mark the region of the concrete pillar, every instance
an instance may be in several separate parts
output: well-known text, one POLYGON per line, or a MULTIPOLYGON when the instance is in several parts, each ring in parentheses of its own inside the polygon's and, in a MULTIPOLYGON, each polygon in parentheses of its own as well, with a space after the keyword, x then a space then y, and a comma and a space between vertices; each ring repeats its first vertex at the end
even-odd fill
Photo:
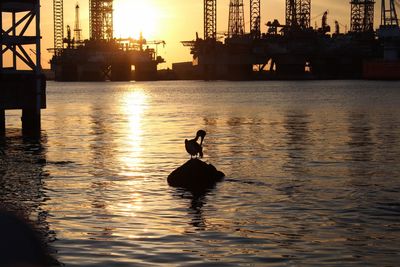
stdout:
POLYGON ((35 137, 36 136, 40 136, 41 128, 41 113, 40 109, 23 109, 22 112, 22 118, 21 116, 22 124, 22 131, 23 135, 35 137))
POLYGON ((0 135, 5 135, 5 110, 1 109, 0 110, 0 135))

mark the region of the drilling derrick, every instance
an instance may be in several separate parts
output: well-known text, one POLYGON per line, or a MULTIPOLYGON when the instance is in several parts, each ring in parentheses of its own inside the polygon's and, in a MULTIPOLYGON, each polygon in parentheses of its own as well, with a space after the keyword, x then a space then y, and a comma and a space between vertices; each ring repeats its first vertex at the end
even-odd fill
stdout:
POLYGON ((297 28, 298 29, 308 29, 310 28, 311 20, 311 0, 286 0, 286 26, 291 29, 297 28))
POLYGON ((204 0, 204 39, 206 40, 210 39, 212 40, 216 40, 216 26, 217 22, 216 5, 217 0, 204 0))
POLYGON ((375 0, 353 0, 350 2, 351 6, 351 22, 350 31, 356 33, 369 32, 373 32, 374 16, 374 8, 375 0))
POLYGON ((243 0, 232 0, 230 1, 229 12, 228 33, 228 37, 232 37, 243 36, 245 32, 244 10, 243 0))
POLYGON ((386 1, 388 0, 382 0, 381 9, 381 25, 386 26, 399 26, 399 20, 398 22, 397 14, 395 6, 395 1, 393 0, 386 1), (389 8, 387 10, 387 2, 389 2, 388 4, 389 8))
POLYGON ((113 37, 113 0, 90 0, 89 3, 90 15, 89 13, 90 21, 90 36, 92 40, 111 40, 113 37))
POLYGON ((53 0, 53 6, 54 26, 54 47, 55 51, 57 51, 63 48, 64 29, 63 20, 63 0, 53 0))
POLYGON ((299 21, 300 28, 307 29, 311 27, 311 0, 301 0, 303 1, 299 1, 298 7, 298 11, 299 17, 298 15, 299 21))
POLYGON ((77 42, 78 43, 82 41, 82 31, 80 23, 80 15, 79 10, 80 8, 78 2, 75 8, 75 19, 74 36, 75 42, 77 42))
POLYGON ((250 0, 250 31, 251 35, 255 38, 260 38, 261 34, 260 24, 261 22, 261 7, 260 0, 250 0))

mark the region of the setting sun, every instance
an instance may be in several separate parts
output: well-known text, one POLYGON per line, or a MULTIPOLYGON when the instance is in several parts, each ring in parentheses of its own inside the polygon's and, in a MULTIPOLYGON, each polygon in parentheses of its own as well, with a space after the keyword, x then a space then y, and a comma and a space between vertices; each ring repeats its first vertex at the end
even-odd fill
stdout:
POLYGON ((145 1, 137 0, 119 0, 114 2, 114 36, 117 38, 123 38, 128 37, 139 38, 141 31, 143 34, 146 38, 153 38, 156 34, 159 17, 159 12, 156 5, 150 0, 145 1))

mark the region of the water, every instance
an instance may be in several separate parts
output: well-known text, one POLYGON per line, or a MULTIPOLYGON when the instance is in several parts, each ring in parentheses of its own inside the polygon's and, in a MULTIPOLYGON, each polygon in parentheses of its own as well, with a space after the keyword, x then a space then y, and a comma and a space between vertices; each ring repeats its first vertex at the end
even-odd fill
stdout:
POLYGON ((43 229, 58 260, 68 266, 148 266, 165 265, 180 266, 397 266, 400 258, 400 82, 337 81, 314 81, 310 82, 166 82, 132 83, 48 83, 48 109, 43 112, 43 133, 40 142, 24 141, 19 134, 19 112, 7 112, 7 137, 1 146, 5 154, 1 156, 0 173, 1 203, 27 215, 43 229), (205 141, 205 159, 228 176, 206 195, 194 196, 184 190, 169 187, 166 182, 167 175, 188 159, 183 142, 185 138, 191 138, 200 127, 208 132, 205 141))

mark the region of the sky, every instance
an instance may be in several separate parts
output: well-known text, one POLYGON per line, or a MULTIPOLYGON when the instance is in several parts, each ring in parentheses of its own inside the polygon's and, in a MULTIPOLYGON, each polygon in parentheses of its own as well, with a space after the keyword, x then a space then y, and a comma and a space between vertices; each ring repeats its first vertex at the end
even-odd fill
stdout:
MULTIPOLYGON (((128 37, 127 34, 137 38, 141 30, 146 40, 166 40, 166 47, 158 46, 159 55, 165 58, 168 63, 162 64, 159 68, 171 67, 172 63, 192 60, 189 48, 183 47, 180 41, 193 40, 197 31, 202 38, 203 34, 203 0, 114 0, 114 37, 128 37)), ((338 20, 342 25, 342 32, 350 23, 350 7, 349 0, 336 0, 326 5, 327 0, 314 0, 312 4, 312 27, 316 20, 319 26, 323 11, 329 10, 328 22, 333 29, 334 21, 338 20)), ((43 68, 50 68, 48 63, 52 56, 46 49, 53 47, 53 0, 41 0, 42 61, 43 68)), ((70 25, 73 29, 75 17, 75 5, 79 2, 82 34, 85 39, 89 37, 89 0, 64 0, 64 26, 70 25)), ((267 30, 266 23, 276 18, 283 24, 285 13, 285 0, 261 0, 262 10, 262 32, 267 30)), ((228 20, 229 0, 217 0, 217 32, 222 33, 227 31, 228 20)), ((247 32, 249 28, 249 6, 250 0, 245 0, 246 26, 247 32)), ((378 4, 375 5, 376 25, 379 21, 378 4)))

